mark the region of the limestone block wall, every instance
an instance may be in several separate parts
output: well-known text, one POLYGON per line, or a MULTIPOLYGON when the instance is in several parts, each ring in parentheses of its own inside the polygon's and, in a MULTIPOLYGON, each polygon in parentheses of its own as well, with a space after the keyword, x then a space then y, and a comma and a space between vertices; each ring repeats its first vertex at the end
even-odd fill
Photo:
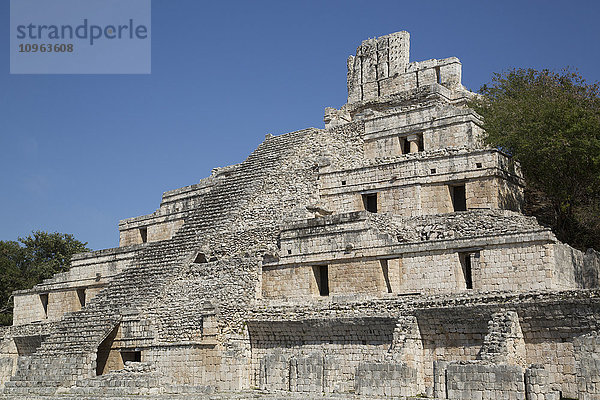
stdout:
POLYGON ((368 260, 370 261, 358 262, 340 263, 332 264, 328 267, 329 271, 329 284, 330 294, 350 294, 360 293, 379 294, 388 293, 388 285, 390 285, 389 273, 379 260, 368 260))
POLYGON ((517 181, 505 179, 496 179, 491 184, 496 186, 490 190, 486 190, 487 193, 493 193, 496 197, 497 208, 501 209, 517 211, 521 211, 523 202, 524 201, 523 186, 517 181))
POLYGON ((461 88, 461 65, 459 60, 455 57, 439 60, 434 59, 421 62, 409 63, 409 42, 410 36, 408 32, 402 31, 377 38, 365 40, 358 48, 355 56, 350 56, 347 61, 348 71, 348 103, 371 100, 380 97, 417 88, 424 85, 439 84, 453 88, 461 88))
MULTIPOLYGON (((422 344, 413 348, 421 354, 413 364, 426 388, 435 388, 437 394, 445 387, 445 362, 461 361, 477 365, 493 365, 497 362, 506 365, 519 365, 519 369, 502 371, 494 369, 471 370, 466 376, 456 379, 456 390, 480 391, 481 385, 498 391, 505 382, 523 382, 525 389, 517 389, 531 399, 558 400, 558 392, 565 398, 578 398, 578 376, 577 351, 579 347, 584 357, 597 358, 594 348, 577 345, 578 337, 597 329, 599 312, 598 291, 571 290, 567 292, 548 291, 532 292, 498 292, 490 297, 490 293, 453 294, 422 296, 406 296, 382 299, 373 298, 346 302, 329 302, 289 303, 275 302, 271 308, 260 305, 262 320, 277 324, 294 324, 304 327, 306 337, 327 344, 332 320, 341 321, 345 318, 359 322, 377 315, 387 314, 414 315, 418 328, 413 342, 422 344)), ((406 351, 400 351, 398 345, 408 333, 395 327, 391 346, 382 361, 406 362, 411 359, 406 351)), ((271 332, 263 334, 272 340, 262 347, 271 349, 271 355, 278 347, 285 356, 286 348, 303 345, 302 339, 290 339, 290 343, 275 343, 286 334, 271 332)), ((463 393, 465 397, 454 398, 479 398, 477 393, 463 393)), ((496 393, 487 393, 498 398, 505 398, 496 393)), ((374 357, 369 362, 380 362, 374 357)), ((594 382, 594 374, 588 382, 594 382)), ((284 358, 281 365, 287 365, 284 358)), ((251 326, 251 338, 254 331, 251 326)))
POLYGON ((525 400, 524 368, 518 366, 477 363, 450 363, 447 367, 447 398, 454 400, 470 400, 474 399, 489 400, 503 399, 516 400, 525 400))
POLYGON ((388 212, 404 216, 427 215, 454 211, 452 195, 455 186, 464 186, 467 209, 506 209, 519 210, 522 200, 522 183, 514 163, 504 159, 507 157, 495 151, 483 151, 476 153, 464 153, 451 156, 447 153, 439 155, 433 154, 425 156, 366 166, 350 170, 325 172, 320 175, 320 194, 323 203, 328 210, 338 213, 366 210, 365 195, 377 195, 377 212, 388 212))
POLYGON ((371 319, 367 321, 308 321, 296 322, 252 321, 248 323, 252 352, 252 385, 269 390, 283 390, 325 392, 349 392, 355 390, 355 380, 356 372, 360 364, 372 361, 382 361, 388 352, 393 340, 394 320, 371 319))
POLYGON ((582 282, 582 288, 595 288, 600 286, 600 252, 590 248, 586 250, 583 259, 583 269, 581 272, 579 280, 582 282))
POLYGON ((523 332, 526 336, 525 341, 527 352, 527 358, 528 362, 544 364, 552 380, 557 382, 557 385, 567 398, 577 398, 577 389, 574 350, 572 341, 568 341, 562 342, 560 337, 565 335, 562 333, 544 332, 545 329, 535 330, 528 332, 523 332), (531 337, 538 337, 547 335, 546 340, 540 341, 531 341, 531 337))
MULTIPOLYGON (((427 214, 437 214, 453 212, 453 206, 450 187, 446 184, 430 184, 432 185, 420 186, 416 186, 419 201, 415 202, 415 206, 416 210, 411 210, 411 214, 403 214, 399 213, 395 210, 391 211, 395 214, 406 216, 411 216, 427 214)), ((474 198, 470 194, 470 190, 467 190, 467 185, 478 187, 478 181, 465 183, 465 194, 469 197, 474 198)), ((470 204, 467 201, 467 210, 470 204)), ((481 200, 485 200, 484 196, 481 200)))
POLYGON ((481 137, 483 133, 480 120, 470 110, 448 105, 433 104, 395 113, 388 113, 384 115, 365 119, 364 147, 365 151, 365 157, 369 159, 390 157, 422 151, 432 151, 446 148, 461 147, 478 148, 482 147, 481 137), (415 140, 419 142, 419 146, 411 149, 408 144, 415 140))
POLYGON ((487 310, 482 310, 478 313, 451 312, 448 308, 421 310, 416 313, 417 321, 423 349, 423 362, 419 365, 422 370, 423 380, 426 387, 433 387, 435 374, 434 363, 440 361, 463 361, 476 360, 488 329, 488 321, 489 315, 487 310))
POLYGON ((333 215, 326 218, 317 218, 301 221, 283 227, 280 234, 280 258, 289 260, 293 263, 307 263, 313 260, 318 261, 312 265, 324 264, 324 254, 332 252, 350 252, 357 249, 363 249, 367 251, 394 243, 393 239, 384 233, 374 230, 367 222, 368 217, 365 212, 354 212, 350 213, 333 215))
POLYGON ((320 351, 303 354, 293 354, 291 355, 276 351, 264 357, 260 360, 260 369, 258 373, 258 379, 259 387, 268 390, 281 390, 293 392, 308 392, 319 393, 337 391, 340 384, 338 380, 340 371, 334 370, 338 364, 337 359, 320 351))
POLYGON ((29 290, 14 292, 13 325, 20 325, 38 321, 53 321, 61 319, 66 312, 79 311, 85 303, 90 300, 116 275, 132 263, 134 255, 140 250, 140 246, 135 246, 127 249, 116 248, 85 253, 75 254, 72 258, 70 270, 56 275, 29 290))
POLYGON ((225 391, 246 389, 249 385, 248 362, 245 357, 214 345, 190 344, 180 344, 182 345, 160 346, 151 347, 143 353, 143 361, 152 363, 160 374, 166 377, 174 384, 196 386, 213 386, 225 391))
POLYGON ((426 182, 459 180, 471 176, 467 175, 459 175, 469 172, 478 172, 477 177, 504 174, 508 177, 512 177, 517 183, 521 183, 521 174, 518 164, 514 163, 508 156, 496 150, 445 149, 437 151, 428 151, 421 153, 407 154, 401 157, 394 157, 390 156, 380 160, 365 160, 362 166, 340 170, 328 170, 320 172, 319 177, 320 191, 324 194, 329 194, 327 190, 338 189, 360 185, 364 186, 371 185, 369 189, 376 188, 384 182, 393 182, 399 180, 405 180, 409 183, 417 183, 419 178, 429 178, 426 182), (486 170, 488 174, 480 174, 486 170))
POLYGON ((29 294, 19 294, 14 296, 13 325, 19 325, 39 321, 47 320, 47 313, 39 293, 31 293, 29 294))
MULTIPOLYGON (((461 90, 462 65, 457 57, 450 57, 445 59, 432 59, 420 62, 414 62, 409 64, 406 69, 406 73, 390 79, 384 79, 378 82, 379 96, 393 95, 400 92, 412 90, 433 84, 437 84, 457 90, 461 90)), ((363 101, 373 99, 376 91, 372 90, 367 92, 363 92, 363 101)))
POLYGON ((553 244, 517 243, 502 245, 497 245, 486 247, 480 251, 481 274, 473 281, 477 288, 487 290, 539 290, 556 289, 560 284, 553 275, 552 270, 553 259, 552 250, 553 244))
POLYGON ((184 219, 182 218, 162 222, 158 222, 156 218, 151 218, 144 220, 140 219, 137 224, 129 223, 126 228, 120 226, 120 240, 119 245, 122 247, 144 243, 170 239, 175 233, 184 223, 184 219))
MULTIPOLYGON (((401 289, 401 260, 397 258, 381 260, 357 260, 346 262, 332 262, 327 264, 328 290, 328 295, 359 294, 382 295, 388 293, 398 293, 401 289)), ((324 265, 315 265, 306 265, 264 266, 262 273, 262 297, 267 298, 320 297, 319 287, 321 283, 320 270, 324 265)))
MULTIPOLYGON (((474 290, 512 290, 516 291, 573 289, 579 286, 574 280, 565 281, 560 273, 556 273, 556 262, 554 252, 556 248, 564 245, 555 243, 534 243, 510 243, 490 245, 481 248, 449 251, 445 250, 403 254, 400 281, 400 292, 416 291, 421 292, 466 290, 466 284, 464 266, 460 258, 462 253, 473 254, 477 257, 471 261, 471 279, 474 290)), ((570 263, 560 264, 560 271, 573 273, 577 266, 570 263)))
POLYGON ((438 183, 428 183, 400 186, 401 184, 376 190, 363 190, 359 187, 355 187, 356 192, 340 191, 334 195, 323 197, 327 205, 328 210, 338 213, 366 210, 364 195, 371 194, 377 194, 377 212, 384 213, 390 213, 402 216, 412 216, 440 214, 454 212, 451 190, 456 184, 465 186, 466 202, 466 209, 501 209, 518 210, 521 204, 522 194, 522 187, 504 182, 501 178, 491 177, 492 178, 473 179, 466 181, 453 181, 438 183), (499 188, 507 186, 511 185, 510 200, 502 195, 499 188))
POLYGON ((313 272, 313 267, 309 265, 303 266, 285 266, 263 267, 262 274, 262 296, 266 298, 290 298, 308 296, 318 296, 319 294, 316 284, 316 278, 313 272))
POLYGON ((79 292, 75 290, 53 291, 48 294, 47 317, 48 320, 52 321, 61 319, 65 312, 70 312, 79 311, 84 306, 85 302, 84 298, 85 288, 84 290, 79 292))
POLYGON ((448 292, 466 289, 465 279, 457 253, 453 252, 432 251, 414 254, 406 254, 402 256, 402 273, 400 279, 400 293, 421 292, 448 292))
POLYGON ((409 64, 407 68, 407 76, 402 77, 411 83, 410 87, 411 89, 416 87, 438 83, 449 88, 459 88, 461 84, 462 67, 458 58, 454 57, 443 59, 433 59, 420 62, 414 62, 409 64), (415 74, 414 80, 411 75, 415 74))
MULTIPOLYGON (((471 113, 457 107, 449 105, 447 100, 444 102, 446 92, 442 89, 439 95, 444 97, 435 102, 419 103, 415 104, 411 102, 409 107, 393 109, 387 113, 370 116, 364 120, 364 135, 365 141, 377 141, 377 139, 387 137, 400 137, 413 133, 431 129, 438 126, 443 126, 448 123, 433 122, 438 118, 442 120, 451 120, 460 121, 464 123, 468 121, 476 121, 475 116, 471 113), (455 117, 471 115, 471 118, 461 119, 455 117)), ((379 156, 381 157, 398 155, 392 152, 387 153, 383 153, 379 156)), ((375 158, 375 153, 371 156, 365 155, 366 158, 375 158)), ((368 146, 365 143, 365 150, 368 146)))
POLYGON ((561 290, 585 287, 580 274, 585 267, 583 253, 565 244, 558 242, 550 243, 521 243, 487 246, 481 251, 481 267, 485 274, 481 277, 482 287, 488 290, 496 290, 502 288, 502 290, 561 290))
POLYGON ((596 265, 593 258, 562 244, 545 228, 539 226, 535 220, 509 211, 485 211, 481 210, 430 216, 409 217, 361 212, 335 215, 307 220, 284 228, 280 235, 280 257, 262 264, 263 296, 273 298, 319 296, 319 269, 327 268, 328 294, 365 294, 380 296, 390 293, 421 293, 452 292, 469 290, 498 291, 556 290, 582 288, 584 284, 581 271, 593 269, 596 265))
POLYGON ((0 330, 0 387, 11 377, 17 365, 17 360, 19 355, 14 341, 8 334, 9 327, 1 327, 0 330))
POLYGON ((473 121, 471 117, 449 117, 447 121, 442 118, 436 120, 436 127, 431 124, 417 124, 402 129, 394 128, 391 132, 387 131, 385 136, 366 136, 365 143, 365 157, 372 158, 377 158, 390 157, 407 154, 406 150, 401 144, 405 140, 411 141, 416 134, 422 150, 418 151, 430 151, 453 147, 478 147, 480 142, 481 128, 473 121), (440 125, 445 122, 448 125, 440 125))
MULTIPOLYGON (((431 191, 435 191, 436 187, 431 186, 423 187, 419 185, 409 185, 395 188, 385 189, 377 192, 377 208, 378 212, 389 213, 406 216, 420 215, 423 208, 432 207, 432 204, 422 204, 420 200, 423 196, 423 192, 431 191)), ((365 209, 362 199, 361 193, 351 196, 355 200, 354 204, 350 204, 342 198, 342 202, 337 204, 336 198, 332 210, 358 210, 365 209), (341 208, 349 206, 353 208, 341 208)), ((438 202, 443 205, 445 213, 447 205, 444 196, 438 202)), ((445 195, 444 186, 441 191, 445 195)), ((437 213, 433 208, 430 208, 431 211, 437 213)), ((424 197, 428 198, 427 193, 424 197)))
POLYGON ((524 367, 527 365, 526 358, 526 352, 523 333, 520 324, 517 312, 508 310, 501 309, 491 315, 491 319, 488 323, 488 332, 485 337, 479 354, 478 359, 493 363, 500 364, 518 365, 524 367))
POLYGON ((582 275, 584 270, 586 269, 585 262, 585 256, 583 252, 577 250, 566 244, 560 243, 556 243, 552 248, 554 261, 553 276, 555 277, 557 289, 565 289, 575 287, 586 288, 586 283, 582 275))
POLYGON ((553 389, 553 382, 550 380, 548 372, 543 365, 538 364, 534 364, 525 370, 525 392, 527 400, 560 400, 560 393, 553 389))
MULTIPOLYGON (((545 250, 533 246, 523 245, 517 247, 521 252, 515 251, 513 255, 503 254, 504 250, 511 251, 509 245, 497 251, 503 256, 494 264, 484 263, 485 256, 480 254, 493 254, 494 250, 485 250, 478 253, 471 266, 471 274, 469 279, 460 258, 463 252, 452 250, 438 250, 404 254, 400 257, 388 259, 336 261, 331 261, 327 264, 329 295, 344 294, 366 294, 380 296, 390 293, 425 293, 467 291, 467 280, 472 281, 472 288, 478 290, 508 290, 520 288, 527 284, 521 277, 535 275, 541 280, 539 285, 535 285, 537 289, 546 289, 553 286, 553 280, 546 276, 546 266, 542 261, 538 265, 530 260, 527 254, 545 250)), ((319 279, 318 266, 292 264, 277 266, 264 266, 262 274, 262 297, 269 298, 319 297, 318 283, 319 279)))
POLYGON ((414 396, 418 395, 418 379, 416 370, 404 363, 400 363, 380 362, 381 363, 362 363, 358 366, 356 374, 356 393, 360 395, 375 396, 414 396))
POLYGON ((577 389, 581 400, 595 400, 600 398, 600 340, 596 331, 591 333, 577 338, 574 342, 574 348, 576 364, 576 375, 577 389))
POLYGON ((517 211, 520 210, 522 201, 522 188, 514 182, 499 178, 491 177, 493 178, 482 179, 465 182, 466 202, 467 209, 487 208, 496 209, 505 209, 517 211))
POLYGON ((597 303, 588 301, 577 305, 568 300, 570 296, 565 294, 558 294, 555 302, 544 307, 536 304, 525 305, 518 309, 520 322, 523 333, 526 352, 527 363, 543 365, 548 376, 548 381, 556 391, 561 391, 564 398, 578 398, 578 367, 579 348, 593 358, 597 357, 591 347, 581 347, 582 343, 577 339, 582 336, 598 329, 598 319, 595 315, 599 310, 597 303))
POLYGON ((543 365, 533 365, 529 368, 508 364, 496 364, 488 362, 440 362, 436 362, 438 380, 434 389, 435 397, 459 400, 470 400, 474 399, 491 400, 500 399, 545 400, 558 400, 562 398, 560 392, 553 389, 546 370, 543 365))
POLYGON ((405 74, 409 61, 409 50, 410 36, 408 32, 403 31, 380 37, 363 41, 356 51, 356 57, 352 56, 348 57, 348 103, 378 97, 381 93, 381 87, 392 89, 389 81, 399 74, 405 74))

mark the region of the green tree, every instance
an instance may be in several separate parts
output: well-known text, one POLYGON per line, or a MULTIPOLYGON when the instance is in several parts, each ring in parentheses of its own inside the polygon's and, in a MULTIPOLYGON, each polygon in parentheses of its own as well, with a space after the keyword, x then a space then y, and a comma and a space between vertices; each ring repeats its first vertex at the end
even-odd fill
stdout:
POLYGON ((470 106, 483 117, 487 143, 514 156, 521 164, 526 184, 526 198, 525 211, 536 216, 541 222, 551 226, 559 239, 581 249, 588 247, 600 248, 600 100, 598 83, 589 84, 576 72, 566 69, 560 72, 529 69, 513 69, 500 74, 494 74, 491 83, 480 88, 480 96, 471 102, 470 106))
POLYGON ((41 231, 35 231, 30 235, 24 238, 20 238, 16 241, 0 241, 0 324, 9 325, 12 321, 12 308, 11 293, 16 290, 28 289, 57 273, 67 271, 70 267, 71 255, 91 250, 86 247, 87 243, 82 243, 69 234, 55 233, 49 233, 41 231))
POLYGON ((12 322, 12 310, 11 293, 15 290, 25 288, 25 283, 23 277, 21 268, 25 265, 25 255, 24 248, 20 246, 18 242, 12 241, 0 241, 0 324, 9 326, 12 322))

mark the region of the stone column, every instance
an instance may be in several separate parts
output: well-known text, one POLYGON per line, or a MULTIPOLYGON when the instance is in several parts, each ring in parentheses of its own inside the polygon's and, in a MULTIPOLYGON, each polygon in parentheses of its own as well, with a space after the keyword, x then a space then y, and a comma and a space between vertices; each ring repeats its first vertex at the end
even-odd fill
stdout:
POLYGON ((446 387, 446 370, 449 363, 450 362, 438 360, 433 362, 433 372, 434 376, 433 379, 434 383, 433 392, 433 396, 440 399, 447 398, 446 387))
POLYGON ((544 366, 539 364, 532 364, 525 372, 526 400, 560 400, 560 393, 551 389, 549 374, 544 368, 544 366))
POLYGON ((419 136, 415 134, 416 135, 409 135, 406 139, 410 144, 410 153, 415 153, 419 151, 419 136))

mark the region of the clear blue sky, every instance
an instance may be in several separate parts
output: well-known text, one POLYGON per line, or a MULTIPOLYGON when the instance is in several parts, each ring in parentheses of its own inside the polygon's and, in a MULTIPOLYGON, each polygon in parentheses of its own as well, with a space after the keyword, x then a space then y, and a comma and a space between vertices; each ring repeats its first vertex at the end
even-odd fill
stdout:
POLYGON ((265 133, 279 134, 309 127, 322 127, 323 108, 342 106, 346 97, 346 59, 364 39, 402 30, 411 32, 411 61, 457 56, 463 63, 463 84, 474 91, 490 79, 491 73, 515 66, 545 68, 577 67, 588 81, 600 81, 600 1, 431 1, 245 1, 152 0, 152 75, 9 75, 9 1, 0 2, 0 137, 0 240, 13 240, 36 229, 71 233, 94 249, 118 246, 118 220, 150 213, 159 206, 162 192, 195 183, 215 167, 240 162, 263 140, 265 133))

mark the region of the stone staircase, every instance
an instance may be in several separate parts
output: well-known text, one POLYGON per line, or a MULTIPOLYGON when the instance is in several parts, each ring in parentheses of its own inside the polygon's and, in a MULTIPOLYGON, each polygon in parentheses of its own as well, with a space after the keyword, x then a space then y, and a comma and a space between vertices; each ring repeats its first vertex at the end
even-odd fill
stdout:
POLYGON ((70 386, 79 380, 93 378, 96 372, 96 353, 99 345, 121 321, 120 309, 131 307, 143 310, 159 296, 163 287, 180 272, 184 259, 197 250, 200 245, 210 245, 212 236, 232 223, 236 211, 241 209, 250 202, 255 192, 261 188, 266 177, 280 165, 286 157, 294 154, 295 147, 304 141, 313 139, 317 130, 312 128, 266 139, 245 161, 220 176, 219 181, 205 195, 197 208, 189 211, 186 222, 171 240, 149 243, 140 250, 131 266, 122 271, 97 296, 90 300, 83 310, 66 314, 58 324, 57 330, 44 341, 35 353, 27 357, 20 357, 16 373, 5 385, 4 394, 51 393, 59 387, 70 386))

